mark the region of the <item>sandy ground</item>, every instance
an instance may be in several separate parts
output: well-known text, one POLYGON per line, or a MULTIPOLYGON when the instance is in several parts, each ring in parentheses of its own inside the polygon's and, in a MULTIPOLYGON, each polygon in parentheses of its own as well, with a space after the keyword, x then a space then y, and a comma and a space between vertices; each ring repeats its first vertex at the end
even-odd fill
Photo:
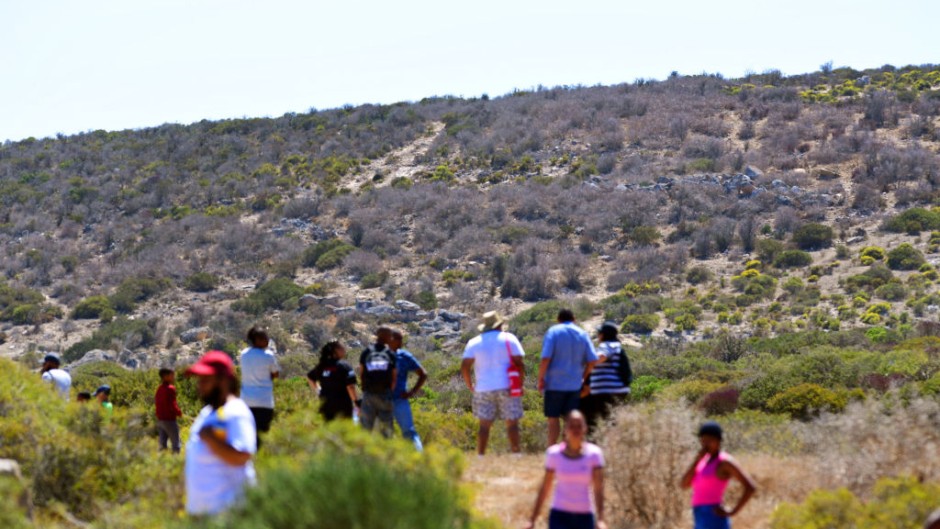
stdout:
MULTIPOLYGON (((488 456, 482 460, 470 455, 471 459, 465 479, 476 490, 475 505, 479 512, 500 522, 508 529, 517 529, 524 526, 530 514, 543 474, 543 457, 535 455, 516 457, 505 455, 488 456)), ((758 493, 735 520, 735 527, 750 529, 767 529, 774 510, 783 501, 800 502, 807 493, 820 486, 810 458, 783 458, 760 454, 746 454, 737 458, 743 467, 749 472, 758 484, 758 493)), ((625 529, 635 527, 616 517, 614 509, 608 509, 608 522, 611 529, 625 529)), ((732 502, 737 496, 737 491, 731 487, 728 495, 732 502)), ((686 529, 692 525, 690 519, 676 527, 686 529)), ((547 525, 543 516, 538 528, 545 529, 547 525)), ((685 496, 687 493, 676 488, 676 494, 685 496)))

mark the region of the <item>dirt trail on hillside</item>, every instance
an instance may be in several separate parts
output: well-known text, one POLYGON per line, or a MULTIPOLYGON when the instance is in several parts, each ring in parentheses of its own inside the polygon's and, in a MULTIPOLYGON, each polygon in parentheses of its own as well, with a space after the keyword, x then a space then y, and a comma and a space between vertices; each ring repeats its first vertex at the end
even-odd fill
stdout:
POLYGON ((420 171, 433 169, 433 167, 417 163, 417 158, 427 153, 433 143, 444 130, 445 125, 440 122, 433 122, 427 132, 413 142, 390 153, 381 159, 375 161, 363 168, 361 172, 351 178, 343 186, 353 191, 358 191, 361 186, 371 181, 376 174, 384 175, 381 180, 373 182, 374 187, 383 187, 388 185, 397 178, 407 177, 411 178, 420 171))

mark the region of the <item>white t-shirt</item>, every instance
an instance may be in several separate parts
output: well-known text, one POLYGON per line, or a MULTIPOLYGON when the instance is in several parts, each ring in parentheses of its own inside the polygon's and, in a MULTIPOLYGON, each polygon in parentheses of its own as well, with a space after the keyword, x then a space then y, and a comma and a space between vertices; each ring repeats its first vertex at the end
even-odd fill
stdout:
POLYGON ((467 345, 463 357, 465 359, 474 359, 474 369, 476 381, 475 392, 482 392, 507 390, 511 387, 507 371, 510 365, 510 355, 520 357, 524 356, 524 351, 517 337, 510 333, 495 330, 486 332, 470 340, 467 345), (507 341, 509 346, 507 351, 507 341))
POLYGON ((274 399, 272 373, 279 372, 279 366, 273 351, 256 348, 248 348, 242 352, 240 357, 242 381, 241 397, 249 407, 274 409, 274 399))
POLYGON ((56 368, 57 369, 52 369, 42 374, 42 380, 53 384, 56 391, 64 400, 69 401, 70 397, 70 390, 72 382, 71 377, 66 371, 56 368))
POLYGON ((256 453, 256 430, 253 416, 245 402, 237 398, 232 398, 217 411, 210 406, 204 407, 192 424, 186 448, 185 477, 187 496, 186 512, 194 515, 219 513, 243 500, 245 488, 256 484, 255 470, 251 461, 242 466, 229 465, 216 456, 198 434, 206 426, 212 426, 220 439, 224 438, 229 445, 241 452, 256 453))

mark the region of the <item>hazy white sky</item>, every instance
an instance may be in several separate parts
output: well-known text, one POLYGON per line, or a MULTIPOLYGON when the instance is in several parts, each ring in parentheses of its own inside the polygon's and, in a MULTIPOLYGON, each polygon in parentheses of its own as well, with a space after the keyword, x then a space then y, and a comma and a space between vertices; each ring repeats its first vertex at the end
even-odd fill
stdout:
POLYGON ((278 116, 286 112, 370 102, 394 102, 434 95, 494 95, 538 85, 617 83, 641 78, 665 78, 673 69, 682 73, 719 72, 729 77, 776 67, 789 74, 812 71, 828 60, 857 68, 940 62, 939 2, 932 0, 785 0, 646 0, 478 0, 474 2, 416 0, 378 1, 346 0, 0 0, 0 141, 100 129, 120 129, 230 117, 278 116))

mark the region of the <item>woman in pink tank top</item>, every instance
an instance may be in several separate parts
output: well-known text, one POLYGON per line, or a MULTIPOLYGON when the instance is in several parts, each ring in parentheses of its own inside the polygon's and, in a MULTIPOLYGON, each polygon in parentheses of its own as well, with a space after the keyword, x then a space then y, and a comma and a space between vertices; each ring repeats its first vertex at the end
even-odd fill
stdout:
POLYGON ((695 460, 682 478, 681 486, 686 489, 692 488, 692 504, 695 529, 730 529, 730 518, 738 513, 750 499, 756 490, 753 480, 743 471, 732 457, 721 450, 723 433, 720 425, 714 422, 707 422, 700 427, 699 434, 701 448, 695 460), (735 479, 743 485, 744 493, 734 508, 729 511, 723 507, 724 494, 731 479, 735 479))

